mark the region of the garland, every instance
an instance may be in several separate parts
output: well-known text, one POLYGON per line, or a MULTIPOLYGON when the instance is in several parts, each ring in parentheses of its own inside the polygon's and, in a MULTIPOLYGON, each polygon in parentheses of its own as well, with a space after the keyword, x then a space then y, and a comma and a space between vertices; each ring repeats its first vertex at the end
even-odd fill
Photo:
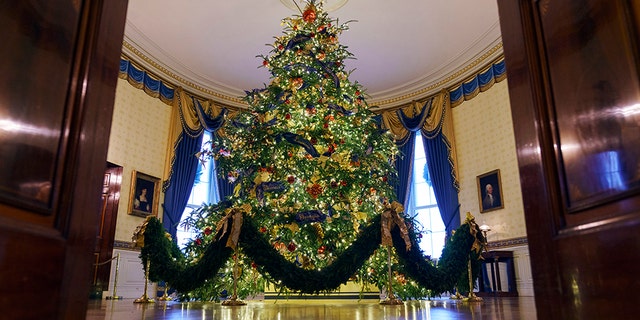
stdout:
MULTIPOLYGON (((239 240, 239 245, 247 256, 252 259, 262 273, 267 273, 280 284, 300 293, 317 293, 335 289, 349 280, 381 244, 381 225, 380 216, 375 217, 368 226, 362 229, 359 236, 347 250, 328 266, 320 270, 306 270, 287 260, 274 249, 259 231, 252 217, 245 214, 239 240)), ((187 265, 185 257, 174 242, 165 236, 164 228, 157 218, 150 218, 143 232, 144 236, 144 245, 140 254, 144 266, 150 258, 149 280, 156 282, 163 280, 180 292, 187 292, 202 286, 206 280, 215 277, 234 251, 226 245, 234 221, 230 217, 227 225, 219 230, 215 240, 209 244, 201 258, 195 263, 187 265)), ((401 232, 397 226, 392 229, 393 243, 405 273, 423 287, 437 293, 449 291, 459 283, 464 284, 464 279, 468 279, 467 270, 469 257, 474 261, 472 269, 477 277, 479 261, 479 250, 484 240, 475 222, 468 219, 455 233, 447 243, 437 267, 424 257, 418 246, 415 237, 411 237, 412 248, 407 251, 401 232)))
POLYGON ((156 217, 149 219, 144 232, 144 244, 140 256, 145 267, 147 259, 150 259, 149 280, 155 282, 163 280, 170 284, 170 286, 180 292, 188 292, 201 286, 206 280, 215 277, 218 271, 230 257, 234 251, 226 246, 226 242, 229 236, 228 227, 220 231, 222 235, 219 240, 211 243, 201 257, 198 263, 187 265, 186 260, 176 243, 170 240, 166 235, 165 229, 156 217))
MULTIPOLYGON (((412 246, 410 250, 406 252, 403 241, 397 229, 392 233, 394 246, 403 269, 408 276, 414 280, 421 286, 437 293, 449 291, 456 285, 460 291, 468 291, 468 259, 471 259, 472 265, 480 264, 480 251, 471 250, 477 240, 483 243, 484 239, 478 239, 482 236, 478 228, 475 236, 471 233, 472 228, 477 228, 476 224, 472 222, 468 222, 461 225, 444 247, 442 254, 437 267, 434 266, 427 261, 415 243, 415 239, 412 239, 412 246)), ((472 271, 480 269, 472 267, 472 271)), ((478 272, 474 271, 474 279, 478 272)))
POLYGON ((342 284, 347 282, 373 253, 378 248, 381 241, 380 224, 380 216, 374 218, 371 224, 362 230, 360 236, 334 261, 328 266, 320 270, 306 270, 299 267, 294 263, 287 260, 272 247, 249 218, 245 217, 240 239, 241 245, 245 253, 258 265, 272 277, 288 288, 303 293, 317 293, 338 288, 342 284))

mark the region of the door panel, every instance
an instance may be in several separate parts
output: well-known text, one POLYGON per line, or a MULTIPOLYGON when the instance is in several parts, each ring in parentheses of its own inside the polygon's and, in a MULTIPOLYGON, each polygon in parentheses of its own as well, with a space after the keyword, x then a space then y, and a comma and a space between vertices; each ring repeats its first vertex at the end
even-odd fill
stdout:
POLYGON ((112 258, 115 230, 117 223, 117 216, 119 201, 123 167, 108 163, 104 176, 102 190, 102 202, 96 237, 96 242, 94 254, 96 261, 93 284, 101 283, 103 291, 107 291, 109 282, 111 264, 106 262, 112 258))
POLYGON ((92 259, 100 201, 100 193, 110 128, 127 4, 126 0, 104 1, 72 0, 42 1, 28 0, 0 6, 0 27, 3 31, 3 43, 0 47, 0 171, 0 285, 0 309, 4 319, 84 319, 91 281, 92 259))
POLYGON ((638 29, 635 23, 640 16, 630 2, 598 0, 540 0, 498 0, 506 65, 520 172, 538 318, 543 319, 615 319, 628 317, 637 307, 637 300, 628 293, 640 290, 637 267, 640 263, 640 152, 640 83, 638 75, 638 29))

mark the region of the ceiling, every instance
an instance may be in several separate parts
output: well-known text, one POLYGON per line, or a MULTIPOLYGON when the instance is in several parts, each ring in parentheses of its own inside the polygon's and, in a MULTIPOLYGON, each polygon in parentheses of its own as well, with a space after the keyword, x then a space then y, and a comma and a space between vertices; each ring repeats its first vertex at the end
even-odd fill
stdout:
MULTIPOLYGON (((345 61, 346 70, 354 70, 349 79, 363 84, 370 106, 389 107, 425 97, 443 88, 452 87, 469 75, 501 56, 502 52, 499 21, 496 0, 406 0, 400 1, 378 0, 348 0, 344 5, 337 0, 326 0, 324 7, 342 6, 328 14, 342 23, 351 20, 348 31, 342 33, 339 40, 357 59, 345 61)), ((263 87, 270 82, 268 69, 258 67, 263 63, 257 55, 268 55, 275 36, 280 36, 284 30, 279 21, 300 12, 286 0, 129 0, 123 53, 165 81, 197 94, 231 105, 242 105, 241 98, 246 90, 263 87)))

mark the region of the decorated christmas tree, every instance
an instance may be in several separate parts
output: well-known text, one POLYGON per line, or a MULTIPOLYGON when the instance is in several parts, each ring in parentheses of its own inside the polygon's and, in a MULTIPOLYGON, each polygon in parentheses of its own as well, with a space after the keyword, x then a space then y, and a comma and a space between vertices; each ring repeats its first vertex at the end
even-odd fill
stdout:
POLYGON ((325 267, 350 246, 363 227, 384 210, 384 206, 395 199, 390 181, 394 179, 395 171, 391 163, 397 154, 397 149, 390 136, 383 131, 366 104, 363 87, 350 81, 344 62, 352 56, 338 40, 339 34, 348 28, 332 19, 312 0, 300 16, 284 19, 285 34, 276 39, 269 56, 261 56, 263 66, 271 72, 271 83, 266 87, 248 92, 245 98, 250 107, 248 111, 235 116, 214 141, 210 154, 218 160, 219 171, 235 183, 234 193, 228 200, 231 207, 245 207, 269 242, 288 260, 297 262, 302 268, 316 269, 325 267))
POLYGON ((219 175, 224 175, 234 186, 233 193, 219 204, 202 206, 186 221, 199 235, 184 248, 186 255, 160 241, 152 241, 150 234, 161 234, 157 224, 149 224, 142 253, 143 260, 151 259, 151 280, 164 280, 190 298, 212 299, 223 291, 237 290, 240 296, 261 292, 266 280, 280 288, 308 294, 336 289, 350 278, 384 287, 389 283, 387 268, 393 250, 394 284, 403 286, 407 296, 424 297, 428 288, 438 293, 448 290, 466 269, 470 246, 477 238, 460 236, 458 242, 462 252, 444 251, 443 257, 449 264, 451 276, 438 271, 433 263, 424 257, 415 244, 419 229, 410 220, 402 216, 403 206, 396 202, 393 187, 396 177, 393 161, 399 154, 395 144, 368 108, 362 86, 349 80, 350 71, 345 70, 345 61, 353 57, 337 39, 349 27, 329 18, 316 0, 309 0, 300 14, 283 20, 284 34, 276 39, 269 54, 261 56, 262 66, 271 72, 270 83, 263 88, 248 91, 245 98, 249 108, 230 117, 207 149, 198 154, 203 161, 215 158, 219 175), (433 276, 415 281, 405 278, 403 267, 407 267, 413 278, 433 276))

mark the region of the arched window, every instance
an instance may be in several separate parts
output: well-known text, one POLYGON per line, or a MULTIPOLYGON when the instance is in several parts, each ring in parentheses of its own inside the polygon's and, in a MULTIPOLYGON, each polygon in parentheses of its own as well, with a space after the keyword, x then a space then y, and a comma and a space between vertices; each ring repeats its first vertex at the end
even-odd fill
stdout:
POLYGON ((420 240, 420 247, 425 255, 430 255, 432 259, 438 259, 440 256, 445 243, 445 237, 446 233, 444 224, 438 208, 427 165, 421 134, 418 130, 416 134, 411 188, 407 213, 410 216, 415 216, 422 229, 422 237, 420 240))
MULTIPOLYGON (((195 238, 195 233, 184 227, 183 220, 190 215, 192 211, 200 207, 204 204, 217 203, 219 200, 219 195, 216 180, 215 162, 210 158, 205 164, 199 162, 194 183, 189 200, 182 215, 176 233, 178 247, 182 248, 189 239, 195 238)), ((213 135, 205 130, 201 149, 205 149, 210 148, 209 144, 213 135)))

